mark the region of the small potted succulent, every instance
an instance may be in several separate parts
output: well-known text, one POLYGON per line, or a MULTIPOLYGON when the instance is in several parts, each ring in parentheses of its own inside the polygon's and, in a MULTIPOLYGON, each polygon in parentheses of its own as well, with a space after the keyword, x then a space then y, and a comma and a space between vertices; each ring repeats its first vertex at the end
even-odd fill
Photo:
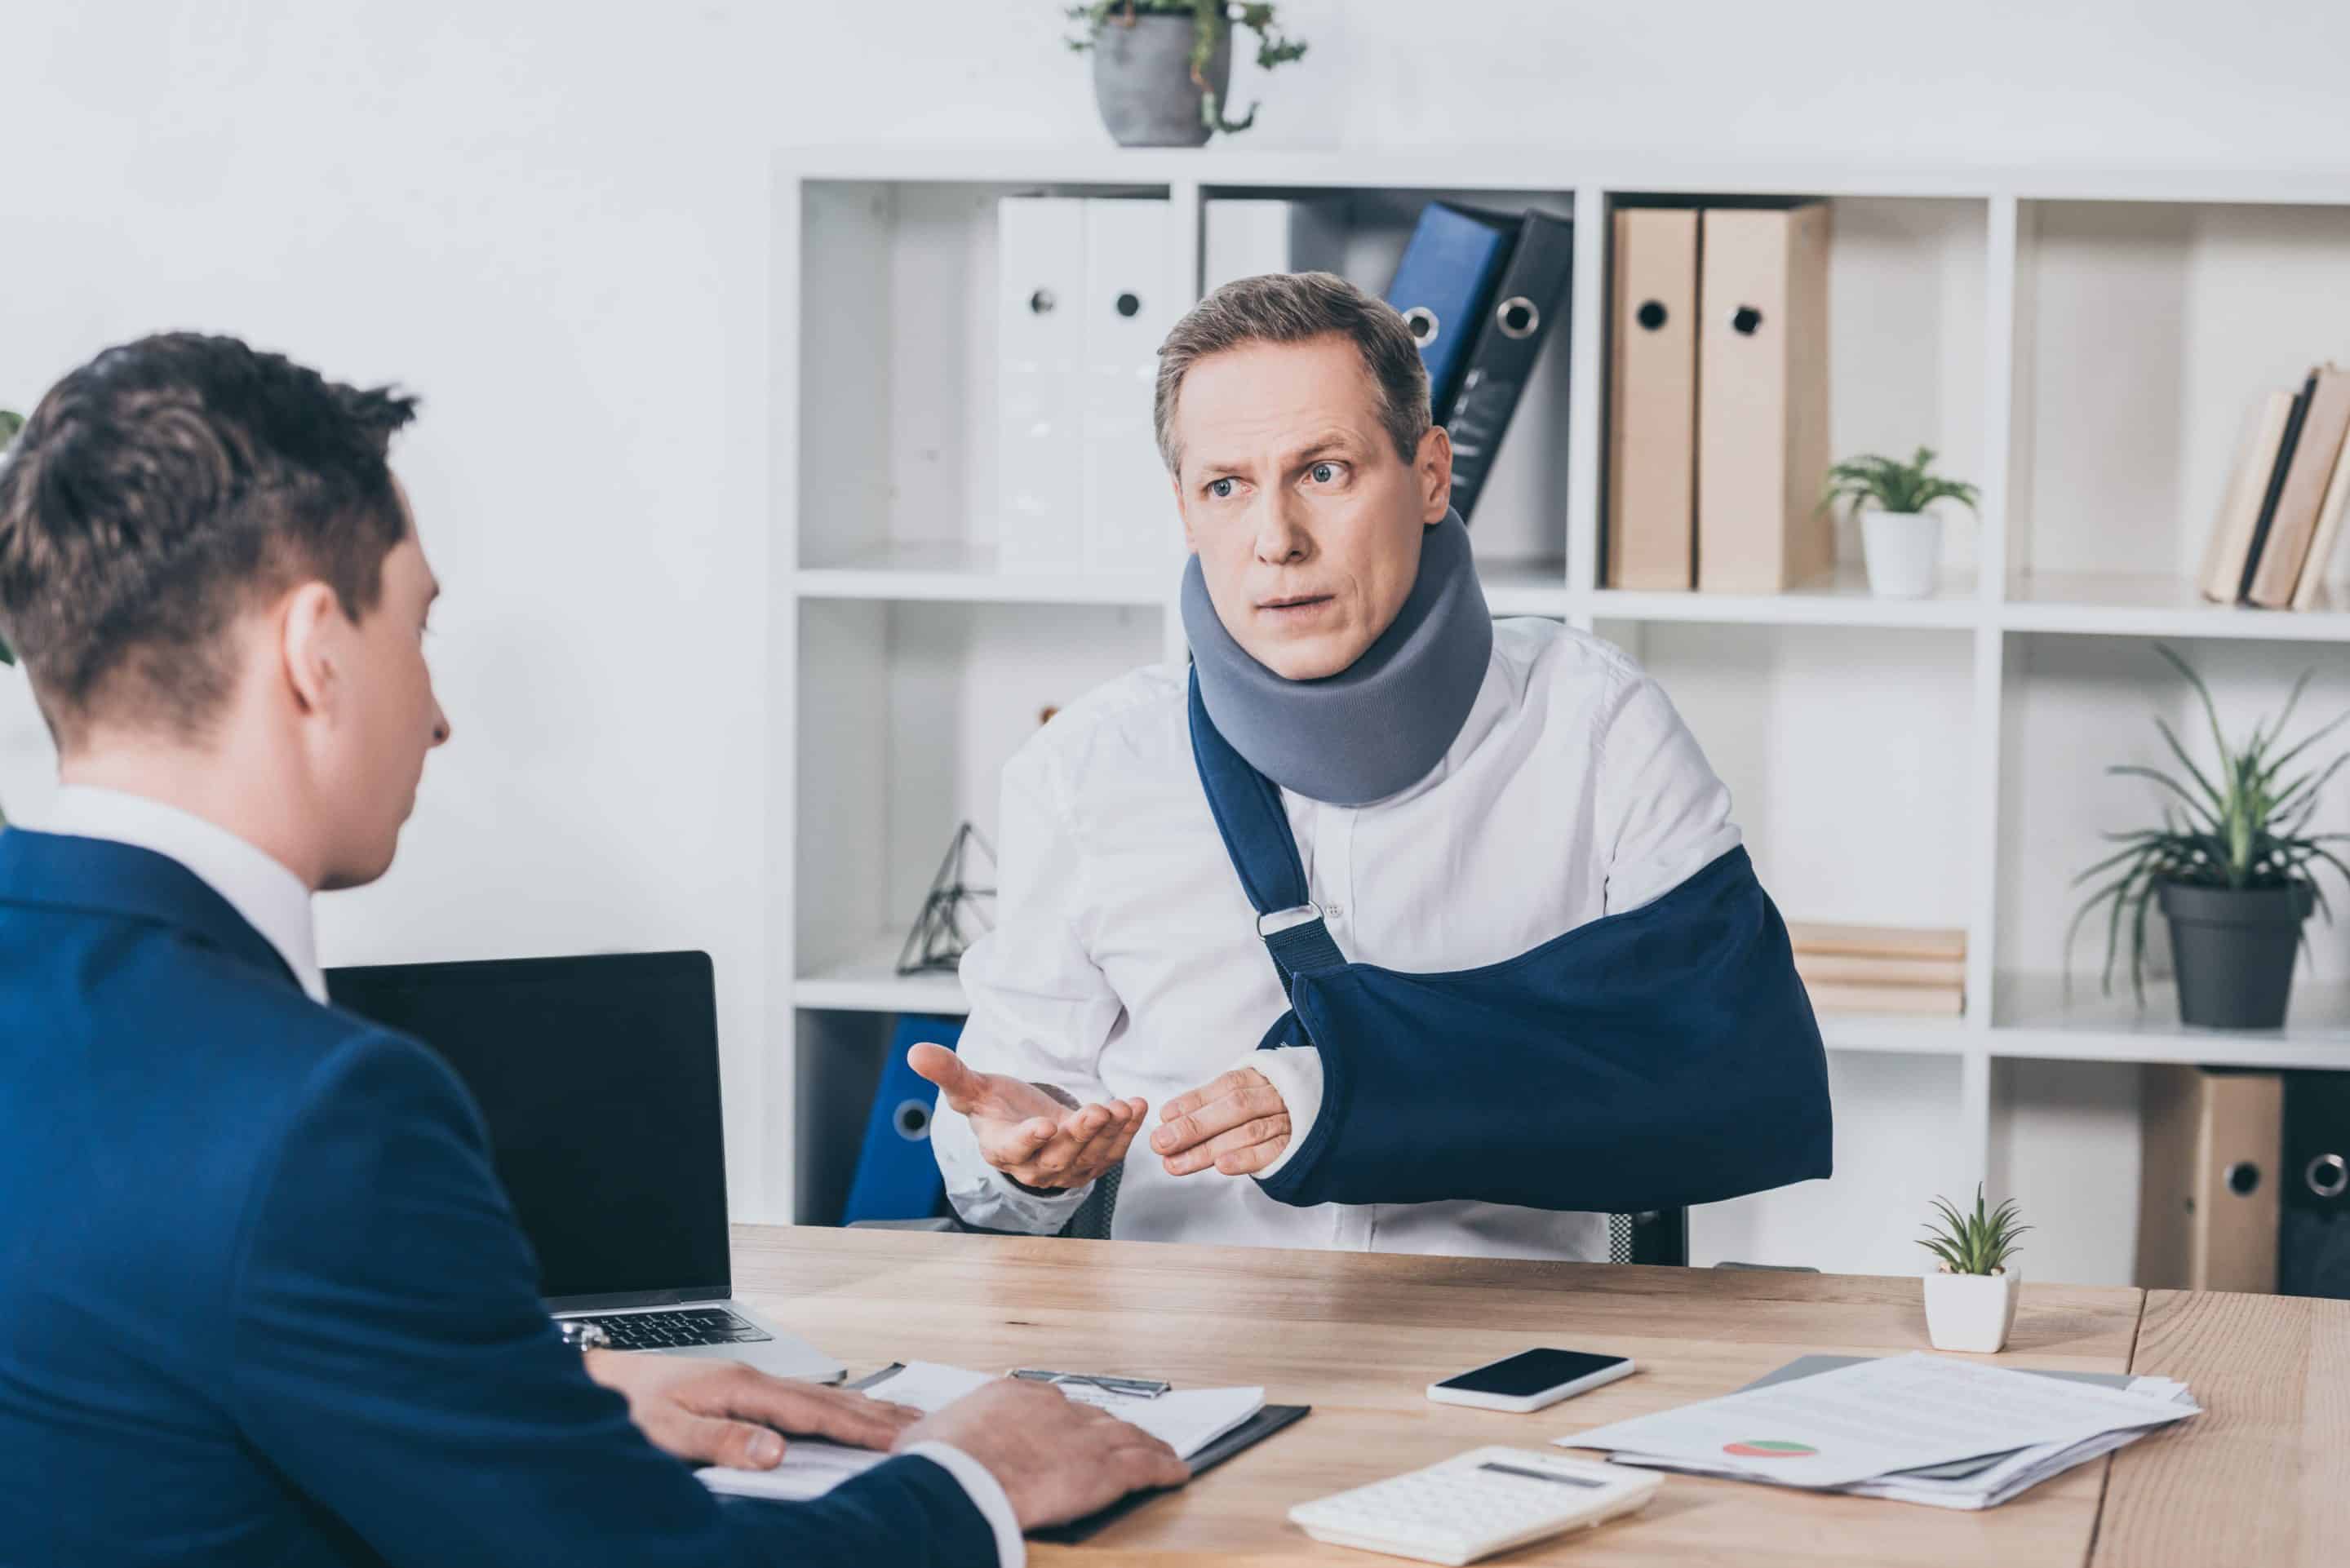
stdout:
POLYGON ((2241 748, 2228 742, 2208 686, 2174 650, 2158 643, 2155 649, 2188 680, 2201 701, 2218 762, 2210 775, 2197 766, 2170 726, 2158 715, 2154 722, 2186 780, 2153 767, 2116 763, 2107 773, 2147 778, 2167 792, 2162 826, 2103 836, 2121 848, 2077 875, 2074 886, 2109 876, 2083 903, 2067 935, 2066 954, 2082 922, 2102 908, 2107 914, 2107 940, 2103 988, 2110 993, 2124 919, 2129 919, 2133 991, 2143 1006, 2147 919, 2150 903, 2158 900, 2169 925, 2182 1023, 2218 1028, 2275 1028, 2283 1023, 2304 922, 2314 909, 2332 915, 2314 874, 2321 864, 2350 876, 2350 868, 2327 846, 2350 835, 2307 831, 2324 787, 2350 756, 2340 753, 2323 767, 2300 761, 2311 747, 2350 718, 2345 713, 2282 750, 2279 742, 2311 675, 2303 671, 2272 725, 2257 725, 2241 748))
POLYGON ((2012 1199, 1988 1211, 1981 1183, 1972 1214, 1960 1212, 1944 1198, 1934 1199, 1939 1219, 1927 1223, 1928 1235, 1918 1242, 1938 1259, 1936 1270, 1924 1275, 1923 1293, 1929 1338, 1935 1349, 1988 1354, 2002 1349, 2012 1324, 2021 1272, 2009 1266, 2020 1235, 2033 1227, 2017 1225, 2012 1199))
POLYGON ((1933 592, 1941 552, 1941 518, 1929 508, 1938 500, 1954 500, 1975 512, 1980 495, 1973 485, 1929 472, 1936 453, 1922 445, 1908 462, 1870 453, 1834 465, 1827 474, 1823 506, 1848 501, 1858 508, 1867 574, 1873 594, 1883 597, 1920 597, 1933 592))
POLYGON ((1228 4, 1226 0, 1089 0, 1066 5, 1066 14, 1078 30, 1067 40, 1072 50, 1093 53, 1093 75, 1097 108, 1114 140, 1124 146, 1201 146, 1216 131, 1231 134, 1250 129, 1256 110, 1235 121, 1225 113, 1232 63, 1232 33, 1236 25, 1257 35, 1257 64, 1266 70, 1304 57, 1306 45, 1282 33, 1273 3, 1228 4))

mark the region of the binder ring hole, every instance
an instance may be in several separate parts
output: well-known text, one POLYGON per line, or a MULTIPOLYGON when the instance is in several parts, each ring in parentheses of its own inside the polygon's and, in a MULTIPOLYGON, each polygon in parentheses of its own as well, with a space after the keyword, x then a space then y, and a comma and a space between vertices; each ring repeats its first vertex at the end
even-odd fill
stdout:
POLYGON ((1497 324, 1503 336, 1513 340, 1522 340, 1531 336, 1540 325, 1540 311, 1530 299, 1521 296, 1505 300, 1497 309, 1497 324))
POLYGON ((2226 1179, 2230 1190, 2239 1196, 2250 1196, 2259 1189, 2262 1172, 2257 1165, 2250 1161, 2238 1161, 2228 1168, 2226 1179))
POLYGON ((1141 307, 1141 303, 1136 295, 1128 292, 1119 294, 1115 302, 1115 309, 1121 317, 1130 318, 1137 315, 1141 307))
POLYGON ((1425 306, 1415 306, 1403 313, 1403 318, 1409 331, 1419 345, 1424 348, 1433 343, 1440 335, 1440 325, 1434 312, 1425 306))
POLYGON ((918 1100, 910 1100, 899 1103, 894 1113, 893 1126, 899 1136, 910 1142, 919 1142, 928 1138, 931 1114, 931 1108, 918 1100))
POLYGON ((1763 320, 1762 313, 1752 306, 1742 306, 1733 312, 1731 320, 1732 329, 1743 336, 1751 337, 1758 330, 1763 320))
POLYGON ((1639 326, 1646 330, 1653 332, 1661 329, 1669 319, 1669 313, 1666 306, 1659 301, 1652 299, 1642 303, 1638 309, 1636 317, 1639 326))
POLYGON ((1033 314, 1041 315, 1049 314, 1056 307, 1057 300, 1050 289, 1039 288, 1029 296, 1028 306, 1033 314))
POLYGON ((2305 1181, 2311 1191, 2321 1198, 2331 1199, 2341 1196, 2350 1186, 2350 1164, 2340 1154, 2327 1153, 2313 1158, 2305 1171, 2305 1181))

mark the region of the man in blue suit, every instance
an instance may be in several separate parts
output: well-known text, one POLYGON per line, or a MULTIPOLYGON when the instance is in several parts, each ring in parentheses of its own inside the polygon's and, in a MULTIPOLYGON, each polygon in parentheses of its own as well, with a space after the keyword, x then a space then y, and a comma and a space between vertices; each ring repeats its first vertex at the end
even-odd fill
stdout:
POLYGON ((328 1008, 310 936, 309 894, 369 882, 388 869, 428 751, 449 738, 420 643, 436 586, 384 452, 413 402, 343 385, 230 339, 172 335, 106 351, 48 393, 0 466, 0 619, 60 750, 57 831, 0 833, 0 1553, 6 1563, 432 1564, 1018 1563, 1022 1529, 1080 1516, 1138 1487, 1180 1484, 1187 1472, 1163 1444, 1041 1386, 999 1383, 931 1417, 733 1367, 568 1349, 537 1304, 535 1263, 494 1175, 478 1116, 456 1078, 428 1049, 328 1008), (721 1507, 680 1459, 774 1465, 782 1429, 897 1452, 818 1502, 721 1507))

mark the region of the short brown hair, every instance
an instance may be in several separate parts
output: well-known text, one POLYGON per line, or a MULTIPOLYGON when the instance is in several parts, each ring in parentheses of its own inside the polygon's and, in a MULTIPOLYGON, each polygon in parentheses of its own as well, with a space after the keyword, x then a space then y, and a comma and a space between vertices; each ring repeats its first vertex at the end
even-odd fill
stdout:
POLYGON ((1399 313, 1335 274, 1314 272, 1266 275, 1228 282, 1195 306, 1173 327, 1159 349, 1154 411, 1158 443, 1170 473, 1179 472, 1180 453, 1171 428, 1182 382, 1191 366, 1204 357, 1254 342, 1297 343, 1334 334, 1353 342, 1378 393, 1380 421, 1402 462, 1410 463, 1432 421, 1428 378, 1417 345, 1399 313))
POLYGON ((61 746, 78 739, 92 718, 161 726, 182 739, 197 739, 227 694, 231 673, 220 636, 244 606, 309 576, 328 582, 354 622, 378 601, 383 559, 408 527, 385 458, 390 434, 412 418, 416 400, 383 388, 364 391, 226 337, 171 333, 108 349, 59 381, 36 409, 0 464, 0 629, 25 662, 44 716, 61 746))

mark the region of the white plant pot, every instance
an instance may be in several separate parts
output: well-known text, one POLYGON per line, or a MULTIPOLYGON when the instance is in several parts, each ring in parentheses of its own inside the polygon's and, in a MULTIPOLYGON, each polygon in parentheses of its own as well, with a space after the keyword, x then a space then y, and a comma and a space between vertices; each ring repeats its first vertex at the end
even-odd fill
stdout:
POLYGON ((1941 548, 1941 518, 1933 512, 1900 514, 1866 508, 1861 514, 1864 552, 1870 588, 1877 597, 1922 597, 1934 591, 1941 548))
POLYGON ((2002 1349, 2013 1321, 2021 1275, 2012 1267, 2002 1275, 1981 1275, 1933 1272, 1923 1275, 1924 1303, 1930 1342, 1935 1349, 1991 1354, 2002 1349))

